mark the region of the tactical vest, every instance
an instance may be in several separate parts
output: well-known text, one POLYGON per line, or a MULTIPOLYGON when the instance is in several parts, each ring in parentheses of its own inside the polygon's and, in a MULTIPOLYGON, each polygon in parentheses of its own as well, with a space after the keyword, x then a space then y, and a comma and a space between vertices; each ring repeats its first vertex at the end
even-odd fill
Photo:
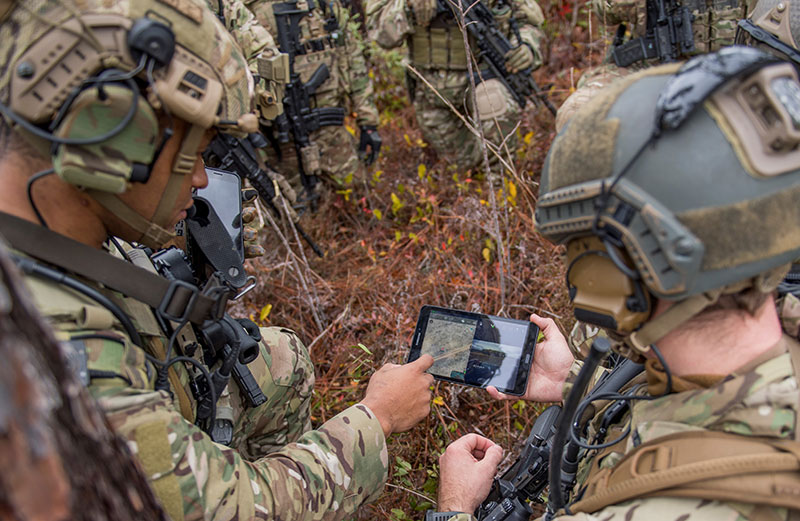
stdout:
MULTIPOLYGON (((660 437, 644 443, 626 454, 612 467, 601 468, 600 463, 604 457, 619 449, 620 443, 602 450, 594 456, 584 488, 576 501, 569 506, 570 511, 592 513, 611 505, 638 498, 657 497, 691 498, 748 503, 791 509, 790 520, 800 519, 800 413, 795 416, 795 439, 760 438, 703 430, 682 432, 660 437)), ((800 343, 793 340, 788 343, 795 377, 800 379, 800 343)), ((772 514, 756 509, 752 519, 773 520, 772 514)))
MULTIPOLYGON (((748 16, 751 10, 747 4, 755 5, 755 1, 743 0, 685 0, 681 3, 686 6, 693 17, 692 28, 695 49, 693 54, 704 54, 716 51, 726 46, 733 45, 738 21, 748 16)), ((636 20, 632 20, 636 25, 634 33, 638 36, 643 36, 646 28, 646 13, 645 0, 636 3, 636 20)))
MULTIPOLYGON (((304 83, 307 82, 320 65, 324 63, 328 66, 330 77, 318 87, 314 96, 318 101, 317 106, 331 105, 336 103, 320 103, 323 98, 333 95, 341 89, 342 80, 340 76, 339 66, 346 61, 344 28, 340 26, 336 30, 329 31, 325 24, 334 19, 339 26, 335 11, 338 5, 324 0, 319 0, 309 14, 301 19, 298 25, 300 32, 300 41, 306 53, 295 56, 294 69, 304 83)), ((277 41, 277 30, 271 5, 280 1, 253 0, 247 4, 256 15, 260 23, 266 27, 277 41)))
MULTIPOLYGON (((448 13, 441 13, 435 17, 428 28, 416 24, 413 33, 408 37, 408 42, 411 64, 418 69, 443 69, 453 71, 467 71, 467 54, 464 44, 464 38, 454 18, 448 13)), ((512 11, 508 10, 501 14, 495 12, 495 19, 503 32, 507 32, 512 11)), ((470 36, 468 42, 471 49, 475 50, 475 43, 470 36)))
POLYGON ((427 27, 415 26, 415 29, 408 42, 411 62, 417 69, 442 69, 460 71, 467 71, 467 56, 462 33, 456 25, 452 23, 435 27, 427 27))

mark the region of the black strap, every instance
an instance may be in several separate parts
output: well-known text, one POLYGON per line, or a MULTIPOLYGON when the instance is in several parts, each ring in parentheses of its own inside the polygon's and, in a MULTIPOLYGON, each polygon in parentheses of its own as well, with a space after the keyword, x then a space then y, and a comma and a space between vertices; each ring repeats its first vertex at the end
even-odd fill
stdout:
POLYGON ((227 292, 221 292, 213 296, 202 293, 198 287, 179 280, 170 281, 151 272, 30 222, 0 211, 0 232, 13 248, 35 258, 90 280, 98 282, 111 289, 147 304, 158 311, 166 319, 178 322, 188 319, 191 323, 200 324, 207 320, 219 320, 223 315, 227 301, 227 292))

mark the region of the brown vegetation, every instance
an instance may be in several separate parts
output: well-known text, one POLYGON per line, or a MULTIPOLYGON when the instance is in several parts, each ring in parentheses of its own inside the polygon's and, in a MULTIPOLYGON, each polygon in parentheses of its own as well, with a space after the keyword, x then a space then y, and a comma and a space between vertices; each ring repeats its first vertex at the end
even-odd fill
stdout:
MULTIPOLYGON (((267 226, 268 255, 252 264, 262 284, 243 300, 244 311, 260 324, 292 327, 310 347, 316 365, 315 424, 319 424, 362 398, 370 374, 385 362, 403 363, 419 309, 427 303, 525 319, 531 311, 554 318, 566 332, 572 323, 565 289, 561 250, 534 233, 533 217, 541 166, 554 133, 551 113, 531 104, 519 131, 516 172, 504 172, 502 186, 497 173, 493 188, 484 174, 454 171, 423 142, 407 99, 398 54, 373 49, 372 58, 382 120, 383 153, 366 188, 328 193, 319 211, 302 219, 302 223, 327 254, 320 260, 306 247, 307 262, 293 255, 267 226), (503 241, 505 295, 501 295, 497 241, 503 241), (489 226, 495 210, 500 223, 501 237, 494 237, 489 226), (497 197, 494 211, 489 198, 497 197)), ((435 499, 438 457, 448 443, 466 432, 479 432, 502 444, 509 460, 531 426, 539 407, 525 402, 495 402, 483 391, 437 382, 430 416, 411 432, 393 436, 389 442, 391 468, 388 488, 377 502, 362 509, 359 517, 373 519, 419 519, 435 499)), ((535 74, 556 106, 562 102, 584 69, 601 61, 606 44, 588 35, 593 31, 584 5, 575 16, 573 5, 564 0, 546 6, 546 65, 535 74)))

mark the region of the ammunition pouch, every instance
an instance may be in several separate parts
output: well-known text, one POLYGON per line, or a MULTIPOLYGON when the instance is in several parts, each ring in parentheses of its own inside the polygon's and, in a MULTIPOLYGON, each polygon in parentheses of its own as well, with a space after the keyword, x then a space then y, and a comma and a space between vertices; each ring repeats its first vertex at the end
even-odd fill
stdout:
POLYGON ((414 31, 409 40, 411 62, 416 68, 428 69, 467 70, 467 55, 464 45, 463 36, 458 27, 454 25, 442 27, 428 27, 416 26, 414 31))
POLYGON ((501 80, 494 78, 476 84, 476 89, 475 96, 477 113, 481 120, 489 120, 500 117, 507 113, 509 109, 508 98, 506 94, 507 90, 501 80))

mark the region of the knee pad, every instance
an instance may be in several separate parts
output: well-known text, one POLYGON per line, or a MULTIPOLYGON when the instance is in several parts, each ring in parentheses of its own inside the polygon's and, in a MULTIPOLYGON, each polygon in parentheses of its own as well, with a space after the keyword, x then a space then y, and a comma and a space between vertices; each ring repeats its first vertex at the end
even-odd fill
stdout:
POLYGON ((482 120, 500 118, 510 111, 509 100, 510 96, 502 82, 497 78, 487 80, 476 85, 476 101, 477 113, 482 120))

